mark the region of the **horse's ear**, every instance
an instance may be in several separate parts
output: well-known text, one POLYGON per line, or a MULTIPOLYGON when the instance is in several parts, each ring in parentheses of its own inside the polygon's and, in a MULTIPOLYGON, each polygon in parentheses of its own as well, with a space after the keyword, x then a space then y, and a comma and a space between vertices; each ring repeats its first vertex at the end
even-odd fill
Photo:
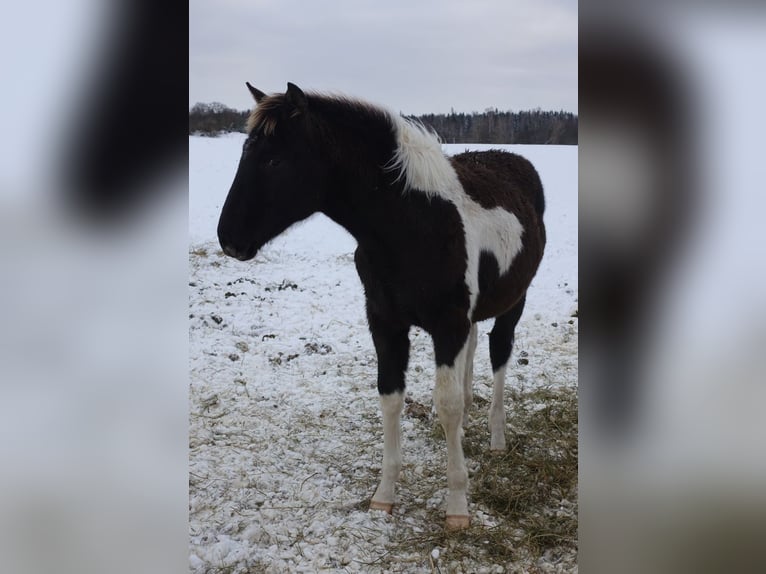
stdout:
POLYGON ((259 90, 253 86, 248 82, 246 82, 246 85, 257 103, 258 103, 265 97, 265 93, 259 90))
POLYGON ((307 98, 301 89, 289 81, 287 85, 286 97, 287 101, 293 105, 298 111, 303 112, 307 109, 307 98))

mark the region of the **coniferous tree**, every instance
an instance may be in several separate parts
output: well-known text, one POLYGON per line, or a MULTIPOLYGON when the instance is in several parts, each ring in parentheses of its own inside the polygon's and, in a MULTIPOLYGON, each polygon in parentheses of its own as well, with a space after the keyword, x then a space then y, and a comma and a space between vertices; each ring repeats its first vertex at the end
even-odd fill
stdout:
MULTIPOLYGON (((576 145, 578 140, 578 117, 574 114, 562 111, 555 112, 538 109, 518 112, 500 111, 496 108, 486 108, 484 112, 456 113, 453 108, 449 114, 426 114, 419 116, 410 116, 436 132, 444 143, 534 144, 559 144, 576 145)), ((227 132, 244 132, 249 111, 237 111, 218 102, 194 104, 189 113, 189 134, 216 135, 227 132)))

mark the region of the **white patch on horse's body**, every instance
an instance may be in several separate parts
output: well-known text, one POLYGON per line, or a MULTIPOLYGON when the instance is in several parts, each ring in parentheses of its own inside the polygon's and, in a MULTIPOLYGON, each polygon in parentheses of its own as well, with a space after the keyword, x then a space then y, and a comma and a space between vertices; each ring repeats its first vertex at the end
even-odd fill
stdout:
POLYGON ((399 177, 404 179, 406 189, 421 192, 430 197, 437 196, 454 204, 463 223, 467 255, 467 266, 465 279, 470 295, 470 313, 474 309, 478 295, 478 266, 481 251, 488 251, 496 258, 501 276, 509 270, 514 259, 521 249, 524 229, 516 215, 500 207, 486 209, 470 197, 464 190, 454 169, 443 152, 437 136, 418 123, 391 114, 398 146, 393 158, 386 168, 399 171, 399 177))
POLYGON ((381 476, 381 481, 372 499, 372 508, 391 512, 391 508, 394 502, 394 489, 400 473, 401 465, 400 419, 404 401, 403 392, 395 392, 388 395, 380 395, 380 399, 383 422, 384 444, 383 462, 381 476))

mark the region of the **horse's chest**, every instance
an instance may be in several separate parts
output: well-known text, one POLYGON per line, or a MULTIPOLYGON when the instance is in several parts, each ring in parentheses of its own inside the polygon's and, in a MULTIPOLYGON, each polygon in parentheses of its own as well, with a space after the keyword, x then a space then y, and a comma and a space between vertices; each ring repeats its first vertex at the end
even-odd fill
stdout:
POLYGON ((379 260, 369 257, 360 247, 355 254, 356 266, 370 307, 385 315, 399 317, 413 324, 422 324, 425 315, 429 315, 445 307, 468 307, 468 292, 464 281, 465 257, 446 257, 419 255, 417 247, 397 257, 388 256, 379 260))

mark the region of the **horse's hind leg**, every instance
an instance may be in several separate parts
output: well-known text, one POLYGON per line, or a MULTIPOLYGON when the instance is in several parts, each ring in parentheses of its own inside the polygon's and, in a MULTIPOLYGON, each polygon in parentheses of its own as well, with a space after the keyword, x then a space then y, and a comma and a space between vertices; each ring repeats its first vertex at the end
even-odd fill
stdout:
POLYGON ((493 395, 489 415, 489 423, 491 440, 490 445, 491 451, 504 452, 506 448, 505 433, 505 412, 503 399, 505 378, 507 363, 512 351, 514 339, 514 331, 524 309, 525 295, 517 304, 504 314, 496 318, 493 328, 489 336, 490 356, 493 373, 493 395))
POLYGON ((467 343, 463 384, 464 408, 463 421, 462 423, 464 428, 467 424, 468 418, 473 401, 473 369, 474 357, 477 341, 478 328, 477 324, 472 324, 467 343))
POLYGON ((403 404, 405 377, 409 355, 408 327, 399 325, 394 326, 369 313, 368 320, 378 358, 378 386, 383 422, 384 446, 381 481, 371 501, 370 508, 391 513, 393 508, 395 484, 398 479, 401 468, 400 420, 403 404))

